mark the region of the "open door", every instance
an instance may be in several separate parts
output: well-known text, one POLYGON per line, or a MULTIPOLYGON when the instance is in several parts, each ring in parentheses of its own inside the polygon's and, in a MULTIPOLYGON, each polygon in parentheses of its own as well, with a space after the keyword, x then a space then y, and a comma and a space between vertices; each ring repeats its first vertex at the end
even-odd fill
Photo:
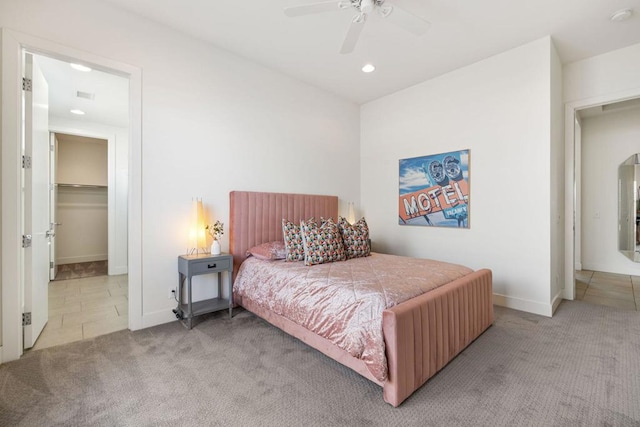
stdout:
POLYGON ((50 223, 49 216, 49 162, 48 93, 48 85, 36 62, 31 54, 25 53, 25 57, 24 124, 25 128, 23 181, 24 227, 24 293, 23 321, 24 349, 32 348, 48 320, 49 246, 50 223))
POLYGON ((56 260, 56 237, 57 227, 62 224, 57 222, 57 211, 58 187, 56 184, 57 148, 57 141, 55 133, 50 133, 49 168, 49 181, 50 185, 49 192, 49 210, 50 208, 49 217, 50 225, 49 238, 50 242, 49 259, 49 265, 50 269, 49 276, 49 280, 54 280, 58 270, 58 266, 56 260))

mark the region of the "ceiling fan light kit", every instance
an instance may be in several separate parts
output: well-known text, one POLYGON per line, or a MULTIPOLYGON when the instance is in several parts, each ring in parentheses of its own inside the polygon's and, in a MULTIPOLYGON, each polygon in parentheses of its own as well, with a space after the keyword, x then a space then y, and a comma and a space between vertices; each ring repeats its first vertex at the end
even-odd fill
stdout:
POLYGON ((343 54, 351 53, 356 45, 368 16, 375 10, 380 17, 415 35, 419 36, 425 33, 430 26, 429 22, 407 11, 396 6, 385 5, 385 0, 333 0, 295 6, 286 7, 284 10, 285 16, 294 17, 352 8, 357 11, 348 29, 340 51, 343 54))
POLYGON ((360 11, 365 14, 371 13, 373 11, 375 4, 374 0, 362 0, 360 4, 360 11))

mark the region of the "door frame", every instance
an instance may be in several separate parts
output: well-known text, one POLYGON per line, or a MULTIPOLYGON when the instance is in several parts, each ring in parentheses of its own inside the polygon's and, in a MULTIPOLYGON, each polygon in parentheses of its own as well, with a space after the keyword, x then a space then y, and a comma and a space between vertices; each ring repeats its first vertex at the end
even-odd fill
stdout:
POLYGON ((22 128, 22 101, 21 84, 23 72, 22 67, 22 49, 70 62, 79 62, 93 65, 97 69, 120 75, 129 79, 129 131, 128 222, 129 330, 135 330, 143 328, 142 309, 142 145, 141 122, 142 100, 142 73, 140 68, 62 45, 2 27, 0 35, 2 50, 2 80, 1 127, 2 144, 1 169, 1 208, 1 244, 2 346, 0 350, 0 363, 18 359, 22 353, 22 321, 23 277, 21 239, 21 220, 22 216, 20 168, 22 128))
POLYGON ((640 98, 640 87, 634 88, 598 96, 577 100, 565 103, 565 257, 564 261, 565 267, 565 283, 563 299, 575 300, 575 271, 576 263, 575 259, 576 245, 580 243, 580 230, 576 230, 576 218, 581 215, 580 207, 577 203, 579 196, 576 189, 579 179, 576 175, 576 164, 580 165, 580 160, 576 155, 576 147, 581 141, 576 142, 575 124, 577 117, 576 112, 579 110, 637 98, 640 98))

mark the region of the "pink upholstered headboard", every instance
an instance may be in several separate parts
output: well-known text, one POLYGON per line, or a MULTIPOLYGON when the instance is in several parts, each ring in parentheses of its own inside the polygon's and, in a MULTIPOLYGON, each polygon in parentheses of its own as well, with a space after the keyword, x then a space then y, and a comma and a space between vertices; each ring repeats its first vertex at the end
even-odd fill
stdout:
POLYGON ((295 222, 307 219, 313 216, 337 219, 338 211, 338 197, 334 196, 297 194, 232 191, 230 195, 230 251, 234 258, 234 275, 244 258, 247 249, 262 243, 279 240, 283 240, 282 227, 282 218, 295 222))

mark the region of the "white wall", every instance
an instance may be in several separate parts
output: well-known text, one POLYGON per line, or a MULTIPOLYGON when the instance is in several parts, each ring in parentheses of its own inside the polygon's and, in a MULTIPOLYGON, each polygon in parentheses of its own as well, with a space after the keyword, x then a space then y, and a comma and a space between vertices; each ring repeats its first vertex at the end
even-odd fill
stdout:
POLYGON ((582 119, 582 210, 581 249, 583 269, 635 275, 640 275, 640 264, 631 261, 618 250, 618 168, 631 154, 640 153, 640 108, 636 108, 582 119))
POLYGON ((564 222, 565 210, 564 202, 565 198, 564 183, 565 166, 564 143, 564 110, 562 100, 562 67, 560 59, 553 44, 551 44, 550 60, 551 68, 550 73, 551 127, 550 138, 551 150, 550 157, 551 187, 550 222, 551 226, 550 230, 551 250, 550 258, 551 268, 550 280, 551 284, 551 300, 554 311, 561 301, 564 287, 565 268, 564 263, 565 240, 564 236, 565 226, 564 222))
POLYGON ((605 97, 625 96, 631 90, 640 88, 640 43, 634 45, 568 64, 563 66, 563 74, 564 102, 572 102, 594 98, 605 97))
POLYGON ((60 265, 65 264, 86 262, 108 260, 107 234, 108 230, 107 205, 107 188, 67 188, 61 187, 58 192, 57 215, 57 221, 61 223, 56 232, 56 262, 60 265))
POLYGON ((550 38, 544 38, 364 105, 361 110, 361 204, 370 225, 374 250, 461 263, 476 269, 486 267, 493 270, 495 302, 519 309, 551 315, 551 215, 551 169, 551 90, 557 89, 558 63, 551 67, 552 47, 550 38), (470 148, 470 230, 406 226, 398 226, 398 159, 470 148))
MULTIPOLYGON (((181 34, 96 0, 5 0, 0 3, 0 25, 141 68, 143 73, 142 102, 142 228, 143 326, 175 320, 171 311, 175 304, 167 298, 169 289, 177 284, 177 256, 185 252, 191 196, 202 196, 211 220, 220 219, 228 224, 230 190, 299 192, 336 195, 344 202, 357 199, 359 192, 359 109, 357 105, 207 44, 181 34)), ((228 249, 228 232, 223 238, 223 250, 228 249)))
POLYGON ((93 185, 108 186, 108 154, 107 140, 90 139, 86 138, 81 140, 72 138, 70 139, 58 135, 56 177, 56 183, 71 184, 93 185))

